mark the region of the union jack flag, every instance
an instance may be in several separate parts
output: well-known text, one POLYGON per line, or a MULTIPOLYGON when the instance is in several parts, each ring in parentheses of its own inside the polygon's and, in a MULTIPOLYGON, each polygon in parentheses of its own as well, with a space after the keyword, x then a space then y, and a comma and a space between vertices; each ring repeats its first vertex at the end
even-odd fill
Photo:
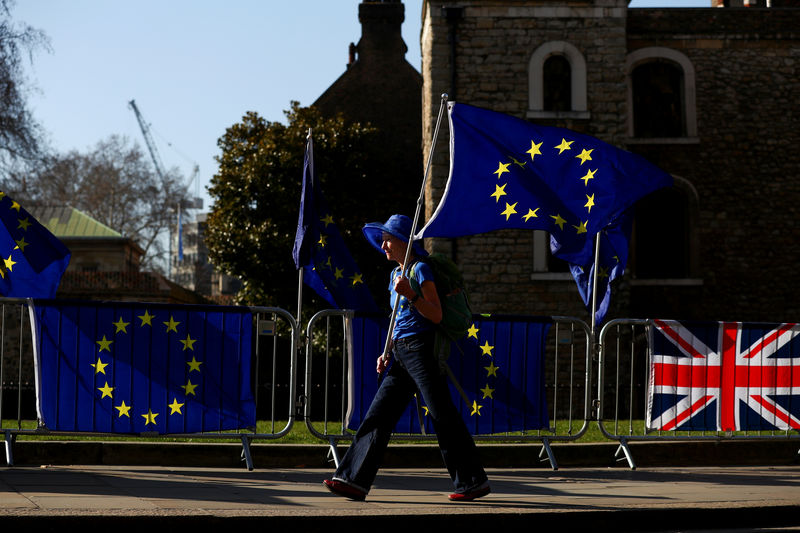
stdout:
POLYGON ((800 324, 752 324, 737 322, 693 323, 656 319, 650 333, 651 356, 647 424, 649 429, 662 430, 716 431, 781 430, 800 429, 800 324))

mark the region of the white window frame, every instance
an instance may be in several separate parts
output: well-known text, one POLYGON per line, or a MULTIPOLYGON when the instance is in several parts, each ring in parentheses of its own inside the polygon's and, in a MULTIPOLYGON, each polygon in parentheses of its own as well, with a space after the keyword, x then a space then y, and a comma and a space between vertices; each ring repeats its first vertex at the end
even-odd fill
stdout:
POLYGON ((550 41, 539 46, 532 54, 528 66, 529 88, 529 109, 526 117, 535 119, 548 118, 556 118, 587 119, 591 116, 587 109, 586 62, 582 53, 573 45, 564 41, 550 41), (553 55, 561 55, 568 60, 571 70, 571 111, 544 111, 544 90, 543 69, 545 61, 553 55))

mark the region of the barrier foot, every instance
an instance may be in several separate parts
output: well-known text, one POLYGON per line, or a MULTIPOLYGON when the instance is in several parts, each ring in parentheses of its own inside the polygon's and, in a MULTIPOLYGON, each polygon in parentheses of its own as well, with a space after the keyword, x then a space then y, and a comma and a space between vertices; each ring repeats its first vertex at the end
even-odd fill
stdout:
POLYGON ((631 453, 630 449, 626 440, 621 438, 619 446, 615 453, 615 457, 617 461, 627 460, 629 467, 633 470, 637 469, 631 453), (624 454, 624 458, 620 458, 621 452, 624 454))
POLYGON ((336 468, 338 469, 340 462, 340 456, 336 444, 336 440, 332 438, 329 438, 329 448, 327 457, 332 459, 336 468))
POLYGON ((15 435, 9 431, 5 431, 4 434, 5 450, 6 460, 7 466, 14 466, 13 455, 12 447, 15 440, 15 435))
POLYGON ((241 455, 246 464, 248 471, 252 471, 254 468, 250 448, 250 438, 245 435, 241 435, 242 446, 243 446, 241 455))
POLYGON ((546 437, 542 437, 542 449, 540 450, 539 457, 541 461, 549 460, 552 470, 558 470, 558 466, 550 445, 549 441, 546 437), (545 460, 541 457, 546 453, 547 457, 545 460))

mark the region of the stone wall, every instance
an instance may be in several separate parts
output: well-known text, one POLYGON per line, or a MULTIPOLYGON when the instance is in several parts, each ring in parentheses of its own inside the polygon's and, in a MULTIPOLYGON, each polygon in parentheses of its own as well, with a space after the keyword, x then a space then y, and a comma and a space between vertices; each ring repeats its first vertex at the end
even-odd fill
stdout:
MULTIPOLYGON (((450 93, 452 99, 525 118, 528 107, 528 63, 535 48, 548 41, 569 41, 586 58, 589 119, 540 120, 539 124, 569 127, 634 151, 676 176, 696 192, 696 211, 692 215, 692 240, 697 261, 691 280, 671 280, 663 283, 638 281, 631 269, 616 286, 609 316, 666 316, 682 318, 788 321, 800 314, 800 293, 793 275, 800 253, 794 243, 799 233, 798 214, 800 160, 797 93, 800 88, 800 9, 627 9, 625 1, 602 0, 581 2, 432 0, 425 3, 422 17, 424 156, 428 156, 441 93, 450 93), (696 72, 697 137, 674 142, 645 142, 629 137, 627 129, 628 86, 626 61, 628 54, 645 47, 667 47, 688 56, 696 72)), ((477 312, 572 315, 589 321, 571 277, 563 275, 537 276, 532 273, 533 249, 531 233, 511 230, 429 243, 430 248, 451 253, 464 270, 477 312)), ((433 170, 426 196, 426 213, 430 217, 442 193, 449 167, 447 122, 445 117, 434 152, 433 170)))

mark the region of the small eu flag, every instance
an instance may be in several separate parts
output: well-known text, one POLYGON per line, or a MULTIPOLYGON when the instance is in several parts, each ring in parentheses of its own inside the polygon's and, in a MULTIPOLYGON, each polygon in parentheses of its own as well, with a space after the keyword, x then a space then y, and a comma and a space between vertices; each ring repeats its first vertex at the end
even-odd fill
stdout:
POLYGON ((591 296, 591 284, 585 284, 594 262, 594 237, 602 232, 613 238, 601 238, 601 245, 616 246, 608 257, 614 264, 595 265, 599 283, 604 272, 609 274, 602 279, 604 296, 608 294, 610 280, 622 274, 627 255, 626 216, 628 208, 645 195, 672 184, 672 177, 639 156, 612 146, 592 137, 561 128, 539 126, 511 116, 467 105, 449 102, 451 165, 449 178, 439 205, 429 221, 416 237, 456 237, 509 228, 546 230, 550 233, 552 254, 572 264, 574 272, 586 273, 576 277, 586 304, 591 296))
POLYGON ((0 270, 0 295, 7 297, 38 298, 54 298, 61 279, 70 261, 70 252, 65 245, 15 201, 4 193, 0 192, 0 270))
POLYGON ((364 311, 375 311, 379 309, 362 278, 362 274, 350 253, 338 229, 322 195, 314 169, 313 158, 313 142, 309 133, 305 154, 300 210, 293 254, 296 269, 304 268, 303 280, 331 305, 339 309, 350 309, 364 311))
POLYGON ((240 307, 145 304, 125 302, 63 302, 56 300, 35 303, 36 331, 37 408, 41 423, 50 430, 113 433, 191 433, 240 429, 255 427, 255 406, 251 383, 252 330, 253 322, 250 309, 240 307))

